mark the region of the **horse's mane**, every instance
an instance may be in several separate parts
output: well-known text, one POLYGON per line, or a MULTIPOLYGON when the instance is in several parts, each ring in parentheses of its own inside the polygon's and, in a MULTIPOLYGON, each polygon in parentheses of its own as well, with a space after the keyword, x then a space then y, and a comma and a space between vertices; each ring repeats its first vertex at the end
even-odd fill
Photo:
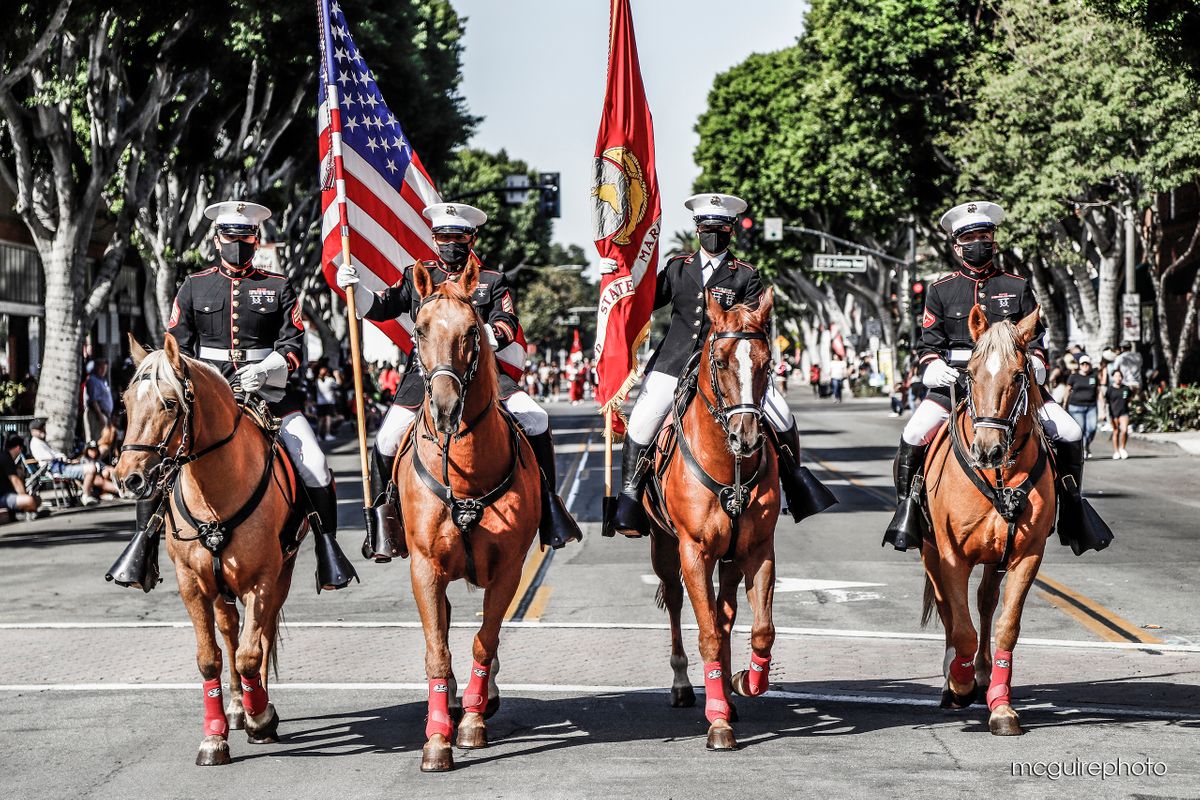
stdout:
MULTIPOLYGON (((182 380, 176 373, 165 350, 156 350, 147 354, 133 374, 130 381, 130 388, 147 380, 156 394, 160 403, 165 402, 164 387, 174 395, 173 399, 180 403, 184 403, 185 391, 182 380)), ((214 368, 204 362, 188 359, 189 368, 207 370, 220 377, 214 368)), ((180 355, 181 359, 187 357, 180 355)))
POLYGON ((725 316, 730 324, 729 331, 742 331, 747 329, 751 329, 756 331, 763 330, 763 324, 754 324, 753 318, 758 310, 744 303, 739 303, 726 311, 725 316))
MULTIPOLYGON (((1002 359, 1011 359, 1020 353, 1023 348, 1016 325, 1006 319, 991 325, 978 340, 969 363, 970 368, 975 369, 994 355, 1002 359)), ((1034 384, 1032 370, 1027 359, 1025 368, 1029 379, 1030 388, 1029 395, 1029 410, 1033 415, 1036 425, 1041 425, 1036 413, 1044 403, 1039 387, 1034 384)))

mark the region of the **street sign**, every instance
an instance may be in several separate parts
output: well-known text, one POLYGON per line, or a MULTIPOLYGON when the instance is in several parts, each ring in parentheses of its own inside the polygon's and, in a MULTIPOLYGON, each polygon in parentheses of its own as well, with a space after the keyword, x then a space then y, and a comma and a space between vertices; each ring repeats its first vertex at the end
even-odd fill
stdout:
POLYGON ((854 272, 861 273, 867 270, 867 257, 860 255, 840 255, 818 254, 814 256, 813 267, 815 271, 830 272, 854 272))
POLYGON ((767 217, 763 219, 763 233, 765 241, 780 241, 783 237, 783 222, 782 218, 772 217, 767 217))
POLYGON ((1137 343, 1141 337, 1141 307, 1139 295, 1126 293, 1122 299, 1122 312, 1123 332, 1122 341, 1137 343))
POLYGON ((509 191, 505 193, 505 203, 508 205, 522 205, 526 200, 528 193, 526 190, 530 184, 528 175, 521 174, 519 175, 506 175, 505 186, 510 189, 516 189, 520 191, 509 191))

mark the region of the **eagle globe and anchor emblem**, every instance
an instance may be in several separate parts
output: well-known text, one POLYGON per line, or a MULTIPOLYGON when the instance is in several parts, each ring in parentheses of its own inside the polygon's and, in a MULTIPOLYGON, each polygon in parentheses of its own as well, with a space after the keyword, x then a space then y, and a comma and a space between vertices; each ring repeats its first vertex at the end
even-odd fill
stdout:
POLYGON ((594 176, 592 193, 594 238, 598 241, 612 237, 612 243, 621 246, 630 244, 632 235, 644 218, 647 210, 649 192, 640 163, 632 151, 622 145, 606 149, 594 162, 594 176))

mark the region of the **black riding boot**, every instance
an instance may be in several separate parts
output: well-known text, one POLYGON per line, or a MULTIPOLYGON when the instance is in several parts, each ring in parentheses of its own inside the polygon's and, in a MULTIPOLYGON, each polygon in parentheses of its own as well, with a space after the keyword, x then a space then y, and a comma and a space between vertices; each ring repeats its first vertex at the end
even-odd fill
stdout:
POLYGON ((123 587, 137 588, 147 593, 161 581, 158 562, 159 537, 163 522, 162 517, 156 513, 160 508, 161 495, 136 502, 136 529, 131 540, 105 575, 106 580, 114 582, 123 587))
POLYGON ((617 500, 611 528, 629 537, 646 536, 649 532, 649 521, 642 506, 642 497, 645 481, 650 465, 649 457, 646 452, 651 448, 650 444, 641 445, 627 436, 623 448, 622 471, 622 487, 617 496, 617 500))
POLYGON ((527 436, 540 469, 541 481, 542 514, 539 526, 539 535, 542 545, 558 549, 573 541, 581 541, 582 531, 567 509, 563 501, 557 492, 557 478, 555 457, 551 432, 548 430, 537 436, 527 436))
POLYGON ((778 452, 780 459, 779 475, 787 503, 788 511, 796 522, 825 510, 838 502, 833 493, 818 480, 807 467, 801 466, 799 458, 800 449, 797 428, 794 419, 792 426, 786 431, 777 434, 778 452))
POLYGON ((353 580, 359 580, 356 572, 336 541, 337 513, 335 486, 332 482, 325 487, 305 487, 312 510, 317 515, 317 523, 314 527, 314 543, 317 559, 317 591, 345 588, 353 580))
POLYGON ((370 475, 372 487, 377 493, 371 506, 364 510, 367 532, 361 550, 364 558, 380 563, 390 562, 395 556, 407 557, 405 535, 400 514, 398 493, 391 479, 391 468, 394 457, 390 458, 380 453, 377 448, 371 448, 370 475))
POLYGON ((921 473, 927 449, 925 445, 911 445, 902 440, 896 457, 895 468, 896 472, 897 510, 885 533, 882 544, 892 544, 896 550, 904 551, 911 547, 921 548, 923 536, 923 526, 921 505, 922 477, 921 473))
POLYGON ((1054 442, 1059 483, 1058 531, 1061 544, 1070 546, 1076 557, 1089 550, 1101 551, 1110 544, 1114 537, 1113 533, 1082 495, 1081 480, 1084 461, 1084 444, 1080 442, 1054 442))

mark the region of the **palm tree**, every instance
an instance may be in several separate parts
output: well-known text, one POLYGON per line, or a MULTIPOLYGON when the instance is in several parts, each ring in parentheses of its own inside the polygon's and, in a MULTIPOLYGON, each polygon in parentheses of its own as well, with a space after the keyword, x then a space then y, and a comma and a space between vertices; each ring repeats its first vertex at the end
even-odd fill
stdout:
POLYGON ((697 237, 693 231, 684 229, 676 231, 672 236, 670 240, 670 245, 664 254, 668 259, 681 255, 689 255, 698 250, 699 246, 697 237))

